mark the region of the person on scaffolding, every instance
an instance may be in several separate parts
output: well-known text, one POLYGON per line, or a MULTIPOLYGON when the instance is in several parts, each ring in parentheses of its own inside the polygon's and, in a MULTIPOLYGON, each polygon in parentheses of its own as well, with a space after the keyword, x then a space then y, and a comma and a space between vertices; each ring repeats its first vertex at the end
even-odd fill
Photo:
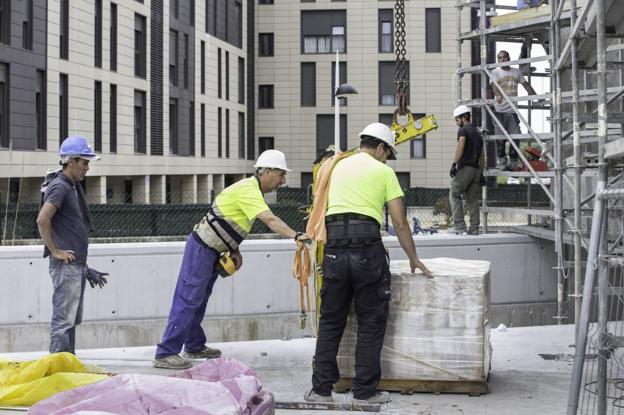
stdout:
POLYGON ((243 261, 238 247, 248 235, 255 220, 259 219, 274 232, 297 241, 303 241, 308 239, 304 233, 295 231, 279 218, 273 214, 264 199, 263 194, 274 191, 285 182, 286 175, 289 171, 284 154, 277 150, 267 150, 258 157, 255 165, 256 171, 255 175, 241 180, 222 191, 215 199, 204 218, 196 225, 187 239, 168 322, 161 341, 157 346, 153 366, 157 368, 174 369, 185 369, 192 366, 190 359, 208 359, 220 357, 222 351, 205 345, 206 337, 201 324, 205 314, 207 303, 218 275, 224 272, 219 269, 220 257, 226 253, 231 256, 236 270, 241 268, 243 261), (183 357, 178 355, 184 347, 183 357))
MULTIPOLYGON (((494 110, 495 114, 503 129, 499 127, 498 123, 494 121, 495 135, 504 135, 504 130, 509 134, 521 134, 520 125, 520 121, 514 108, 508 101, 504 99, 500 89, 502 89, 508 97, 517 97, 518 93, 518 85, 521 84, 525 89, 528 95, 536 95, 535 91, 525 79, 522 73, 519 69, 508 66, 494 68, 491 73, 494 81, 490 85, 495 97, 494 110)), ((497 170, 504 170, 515 171, 518 166, 518 154, 514 147, 510 144, 509 149, 509 160, 506 159, 505 150, 506 139, 498 139, 496 143, 498 160, 496 166, 497 170)), ((497 55, 497 59, 499 63, 511 61, 508 51, 502 50, 497 55)), ((519 146, 519 141, 514 139, 515 144, 519 146)))
MULTIPOLYGON (((361 403, 384 403, 390 400, 390 393, 376 391, 381 375, 380 357, 388 319, 391 277, 388 258, 381 237, 382 210, 386 204, 400 244, 409 259, 411 272, 419 269, 427 277, 432 278, 432 274, 419 259, 405 214, 402 198, 403 194, 394 170, 385 164, 387 159, 396 159, 395 135, 385 124, 371 123, 360 134, 360 152, 338 160, 331 171, 324 218, 326 233, 326 242, 322 264, 323 282, 320 294, 321 299, 319 327, 313 364, 312 388, 303 395, 307 402, 333 402, 332 389, 340 377, 336 358, 352 301, 354 305, 358 323, 355 372, 352 391, 353 401, 361 403)), ((325 208, 318 202, 309 220, 316 216, 317 207, 325 208)))
POLYGON ((482 136, 470 122, 471 116, 470 108, 463 104, 454 109, 453 116, 456 124, 459 128, 457 134, 457 144, 453 162, 450 172, 451 179, 450 194, 450 201, 456 234, 478 235, 480 222, 479 207, 482 173, 485 163, 485 158, 482 136), (470 226, 467 231, 464 216, 464 210, 462 197, 464 197, 470 220, 470 226))

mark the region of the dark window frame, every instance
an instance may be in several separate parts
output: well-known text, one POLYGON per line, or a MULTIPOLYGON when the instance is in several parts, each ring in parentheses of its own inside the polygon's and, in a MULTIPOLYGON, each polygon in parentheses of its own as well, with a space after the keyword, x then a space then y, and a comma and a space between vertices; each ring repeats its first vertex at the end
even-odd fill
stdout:
POLYGON ((394 53, 394 13, 393 9, 378 9, 378 19, 379 23, 378 28, 379 32, 378 39, 378 53, 394 53), (390 46, 389 50, 384 47, 384 40, 388 35, 390 39, 390 46), (383 33, 384 25, 388 23, 390 24, 390 34, 383 33), (387 20, 389 14, 390 16, 390 21, 387 20))
POLYGON ((225 157, 229 159, 230 157, 230 110, 226 107, 225 114, 225 157))
POLYGON ((239 111, 238 114, 238 159, 245 159, 245 113, 239 111))
POLYGON ((205 94, 206 90, 205 75, 205 63, 206 59, 205 48, 205 41, 201 41, 200 44, 200 90, 201 94, 205 94))
POLYGON ((192 157, 195 155, 195 105, 194 101, 190 101, 189 116, 189 153, 192 157))
POLYGON ((10 71, 10 67, 8 63, 0 62, 0 147, 5 148, 10 148, 10 71))
POLYGON ((134 18, 134 76, 141 78, 146 79, 147 75, 146 70, 146 50, 147 42, 146 44, 147 32, 147 20, 145 16, 135 13, 134 18))
MULTIPOLYGON (((340 62, 339 66, 340 71, 339 78, 340 76, 339 85, 341 85, 349 81, 347 76, 348 72, 348 67, 347 62, 340 62)), ((331 62, 330 68, 331 74, 331 93, 330 97, 331 101, 331 106, 334 107, 335 75, 335 62, 331 62)), ((339 98, 340 102, 340 106, 347 106, 348 102, 346 97, 339 98)))
POLYGON ((317 82, 316 71, 316 62, 301 62, 300 73, 300 107, 316 107, 316 86, 317 82), (311 71, 313 79, 307 80, 306 77, 308 71, 311 71), (308 88, 312 88, 309 91, 308 88))
POLYGON ((135 89, 134 92, 134 142, 134 152, 137 154, 147 154, 146 143, 147 145, 146 132, 147 117, 146 106, 146 92, 144 91, 135 89), (137 115, 141 116, 139 121, 137 124, 137 115), (137 105, 137 99, 140 100, 140 105, 137 105), (136 112, 140 110, 139 114, 136 112))
POLYGON ((46 72, 43 70, 37 70, 36 73, 37 79, 36 79, 35 102, 35 131, 37 143, 37 149, 43 150, 47 149, 47 85, 46 72))
POLYGON ((425 53, 441 53, 441 45, 442 41, 441 30, 441 8, 425 8, 425 53))
POLYGON ((69 107, 68 103, 69 101, 69 83, 68 74, 60 73, 59 76, 59 146, 69 134, 68 129, 69 107))
POLYGON ((201 157, 205 157, 206 155, 206 139, 205 130, 206 126, 205 111, 205 105, 203 102, 200 106, 200 153, 201 157))
POLYGON ((223 112, 221 107, 218 107, 217 116, 217 156, 218 158, 222 158, 223 154, 223 136, 222 138, 223 130, 223 112))
POLYGON ((110 137, 109 146, 109 153, 117 153, 117 84, 111 84, 109 94, 109 139, 110 137))
POLYGON ((69 0, 61 0, 60 7, 60 59, 69 59, 69 0))
POLYGON ((178 99, 174 98, 169 98, 169 147, 171 154, 179 154, 179 103, 178 99))
POLYGON ((230 58, 229 60, 230 55, 228 50, 225 53, 225 99, 228 100, 230 99, 230 73, 229 69, 230 65, 229 66, 230 58))
POLYGON ((118 26, 118 7, 116 3, 111 2, 110 7, 110 43, 109 47, 110 53, 110 70, 117 72, 117 60, 118 26))
POLYGON ((238 57, 238 104, 245 104, 245 94, 246 90, 245 85, 245 59, 241 57, 238 57))
POLYGON ((25 4, 24 5, 24 19, 22 23, 22 45, 23 49, 31 51, 33 50, 33 37, 34 33, 33 22, 33 0, 23 0, 25 4))
POLYGON ((262 84, 258 86, 258 109, 274 109, 274 84, 262 84))
POLYGON ((258 34, 258 57, 274 57, 274 33, 265 32, 258 34))
POLYGON ((260 136, 262 137, 258 137, 258 140, 259 154, 267 150, 276 148, 275 147, 275 140, 273 136, 260 136))
POLYGON ((178 78, 178 58, 179 54, 178 43, 178 33, 176 30, 170 29, 169 34, 169 49, 170 47, 169 55, 169 81, 170 85, 177 87, 179 85, 178 78), (171 47, 173 43, 173 48, 171 47))
POLYGON ((218 51, 217 66, 217 96, 220 100, 222 97, 222 49, 218 47, 217 53, 218 51))
POLYGON ((189 89, 189 60, 190 59, 189 54, 189 35, 185 33, 184 36, 184 44, 183 67, 183 85, 184 89, 189 89))
POLYGON ((103 26, 103 7, 102 0, 94 0, 94 66, 100 68, 102 67, 102 48, 103 26))
POLYGON ((102 81, 94 81, 94 150, 99 153, 103 152, 102 151, 102 81))

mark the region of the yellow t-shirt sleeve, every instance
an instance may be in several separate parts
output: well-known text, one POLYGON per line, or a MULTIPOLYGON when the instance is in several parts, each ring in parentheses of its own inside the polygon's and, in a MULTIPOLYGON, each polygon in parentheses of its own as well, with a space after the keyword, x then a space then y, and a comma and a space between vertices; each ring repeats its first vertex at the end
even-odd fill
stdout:
POLYGON ((387 202, 396 198, 405 196, 401 188, 397 177, 394 171, 389 168, 386 170, 387 174, 386 189, 386 197, 385 201, 387 202))
POLYGON ((239 207, 244 214, 250 222, 254 220, 258 215, 266 211, 270 210, 263 197, 262 194, 256 185, 254 188, 247 189, 241 193, 241 195, 238 201, 239 207))

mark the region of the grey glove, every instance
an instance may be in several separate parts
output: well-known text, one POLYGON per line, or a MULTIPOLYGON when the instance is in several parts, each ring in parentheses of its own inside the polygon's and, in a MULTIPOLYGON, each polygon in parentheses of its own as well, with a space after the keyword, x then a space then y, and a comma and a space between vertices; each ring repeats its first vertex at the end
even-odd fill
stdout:
POLYGON ((92 268, 87 268, 87 280, 92 288, 95 288, 95 285, 102 289, 107 283, 107 279, 103 277, 110 275, 104 272, 100 272, 92 268))

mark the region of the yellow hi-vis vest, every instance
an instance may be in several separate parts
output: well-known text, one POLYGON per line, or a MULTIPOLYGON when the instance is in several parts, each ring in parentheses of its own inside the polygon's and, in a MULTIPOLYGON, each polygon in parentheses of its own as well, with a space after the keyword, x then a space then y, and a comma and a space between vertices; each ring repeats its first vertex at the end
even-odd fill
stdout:
POLYGON ((235 251, 249 233, 257 216, 262 213, 270 210, 263 197, 258 180, 255 176, 239 181, 228 187, 215 198, 213 205, 199 223, 194 227, 194 231, 205 244, 219 252, 235 251))

